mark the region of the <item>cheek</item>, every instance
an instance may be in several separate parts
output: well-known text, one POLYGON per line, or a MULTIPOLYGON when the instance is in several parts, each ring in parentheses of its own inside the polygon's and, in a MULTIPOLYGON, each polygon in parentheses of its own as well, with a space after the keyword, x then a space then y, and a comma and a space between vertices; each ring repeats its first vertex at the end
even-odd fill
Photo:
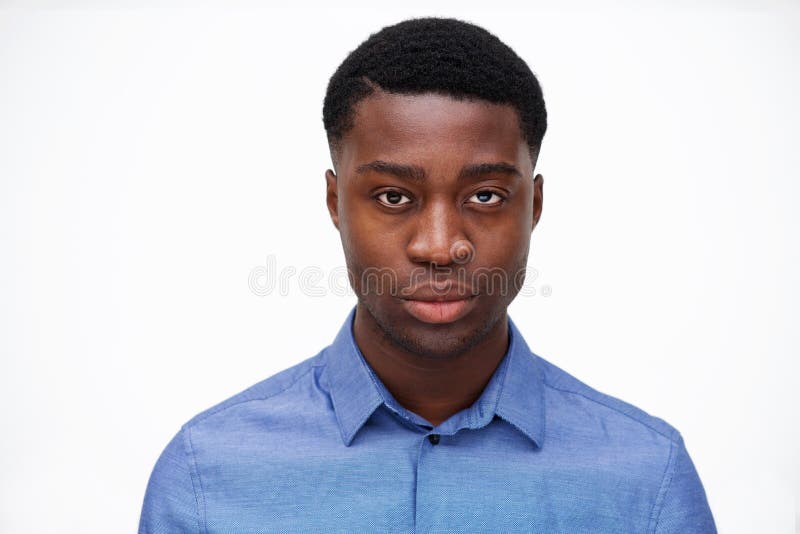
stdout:
POLYGON ((366 194, 353 193, 343 196, 340 201, 339 229, 344 249, 348 262, 352 261, 364 267, 378 267, 402 265, 405 254, 405 245, 407 241, 407 226, 396 220, 392 221, 387 221, 386 217, 376 213, 376 209, 371 199, 365 198, 366 194))
POLYGON ((346 262, 349 270, 360 278, 361 273, 370 268, 388 268, 395 264, 398 237, 388 232, 383 228, 379 227, 370 215, 369 207, 357 202, 344 200, 340 206, 340 233, 346 262))
POLYGON ((490 231, 481 233, 480 243, 476 243, 476 262, 472 267, 477 291, 496 298, 495 306, 510 302, 518 292, 521 286, 520 277, 524 277, 530 240, 530 230, 525 226, 524 217, 518 217, 494 228, 490 231))
POLYGON ((520 259, 526 257, 531 235, 530 228, 530 217, 517 217, 503 221, 501 224, 492 225, 489 229, 482 225, 470 232, 476 249, 476 255, 480 262, 486 264, 493 264, 499 266, 516 264, 520 259))

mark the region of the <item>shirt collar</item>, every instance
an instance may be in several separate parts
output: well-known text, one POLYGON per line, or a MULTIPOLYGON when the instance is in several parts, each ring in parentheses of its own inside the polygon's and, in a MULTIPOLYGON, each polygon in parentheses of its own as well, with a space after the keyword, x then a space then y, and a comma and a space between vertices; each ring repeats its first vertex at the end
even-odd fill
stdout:
MULTIPOLYGON (((543 373, 537 356, 531 352, 515 325, 509 317, 509 345, 507 353, 484 392, 476 403, 481 420, 486 409, 493 410, 488 420, 495 414, 511 424, 538 446, 542 445, 544 430, 543 373)), ((329 373, 331 396, 342 439, 345 445, 349 446, 358 431, 381 404, 386 403, 388 408, 397 411, 402 407, 391 405, 396 403, 360 353, 353 336, 352 329, 355 312, 355 306, 348 316, 332 344, 325 350, 326 366, 329 373)), ((476 421, 471 427, 484 426, 476 421)))
POLYGON ((370 375, 366 363, 360 355, 353 336, 352 328, 355 311, 355 306, 348 316, 332 344, 325 350, 326 364, 329 375, 332 402, 344 444, 349 446, 357 432, 383 400, 370 375))
POLYGON ((506 356, 509 360, 508 367, 498 401, 496 410, 496 414, 517 428, 539 447, 543 445, 545 417, 544 386, 544 374, 539 357, 531 351, 513 321, 509 317, 509 346, 506 356))

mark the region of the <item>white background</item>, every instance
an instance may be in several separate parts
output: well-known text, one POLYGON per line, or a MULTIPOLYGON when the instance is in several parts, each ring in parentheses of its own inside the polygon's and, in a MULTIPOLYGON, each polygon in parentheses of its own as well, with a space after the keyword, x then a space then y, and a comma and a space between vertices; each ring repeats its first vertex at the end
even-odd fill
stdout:
POLYGON ((393 10, 367 7, 266 9, 244 2, 162 7, 162 3, 0 4, 0 532, 133 533, 150 469, 170 437, 193 415, 250 385, 319 351, 329 343, 355 300, 317 284, 327 296, 312 296, 292 277, 286 291, 257 297, 248 286, 249 273, 272 257, 278 270, 318 267, 326 275, 345 262, 324 205, 324 171, 330 164, 320 117, 327 79, 350 50, 382 26, 414 15, 449 15, 473 21, 495 33, 528 61, 543 85, 551 122, 537 170, 545 175, 545 210, 532 242, 533 295, 518 298, 510 310, 534 351, 595 387, 667 420, 681 431, 702 479, 721 533, 784 533, 794 531, 797 481, 798 267, 798 167, 800 11, 796 2, 743 3, 527 3, 524 11, 502 2, 400 3, 393 10))

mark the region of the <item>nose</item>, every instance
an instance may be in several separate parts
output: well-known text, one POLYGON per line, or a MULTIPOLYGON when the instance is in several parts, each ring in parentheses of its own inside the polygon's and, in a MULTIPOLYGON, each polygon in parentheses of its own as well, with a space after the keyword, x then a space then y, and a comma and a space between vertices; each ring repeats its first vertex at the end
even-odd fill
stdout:
POLYGON ((407 246, 407 254, 410 260, 416 263, 430 264, 436 267, 447 266, 454 262, 463 263, 458 259, 461 252, 453 250, 467 242, 463 230, 463 222, 457 208, 443 201, 428 204, 418 215, 413 234, 407 246))

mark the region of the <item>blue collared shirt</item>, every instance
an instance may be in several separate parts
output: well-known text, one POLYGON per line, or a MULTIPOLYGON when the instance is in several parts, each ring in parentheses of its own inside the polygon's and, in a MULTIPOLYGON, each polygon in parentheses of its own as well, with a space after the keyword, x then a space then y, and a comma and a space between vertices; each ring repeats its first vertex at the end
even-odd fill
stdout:
POLYGON ((332 345, 312 357, 261 382, 190 420, 167 446, 155 466, 146 492, 139 530, 140 534, 161 533, 362 532, 520 532, 697 533, 716 532, 704 490, 679 433, 665 422, 623 402, 596 391, 531 352, 513 322, 509 321, 509 349, 477 402, 436 426, 399 405, 368 365, 352 336, 353 310, 332 345))

